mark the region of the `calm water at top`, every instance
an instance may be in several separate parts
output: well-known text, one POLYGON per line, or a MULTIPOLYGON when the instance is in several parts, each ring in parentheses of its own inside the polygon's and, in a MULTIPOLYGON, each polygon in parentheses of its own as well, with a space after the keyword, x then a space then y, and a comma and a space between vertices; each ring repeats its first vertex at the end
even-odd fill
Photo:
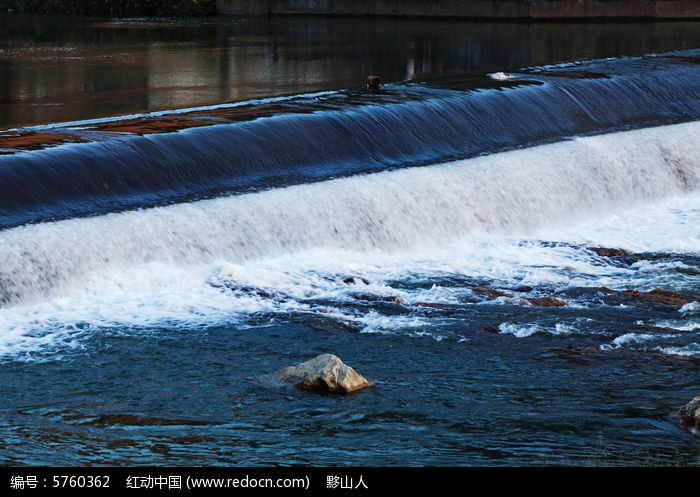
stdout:
POLYGON ((612 56, 634 55, 700 46, 700 22, 646 23, 504 23, 455 20, 419 20, 335 18, 241 18, 229 16, 197 19, 78 19, 70 17, 28 17, 3 14, 0 23, 0 127, 14 127, 175 108, 321 90, 360 87, 368 74, 379 74, 385 82, 429 78, 457 72, 509 70, 526 66, 612 56))

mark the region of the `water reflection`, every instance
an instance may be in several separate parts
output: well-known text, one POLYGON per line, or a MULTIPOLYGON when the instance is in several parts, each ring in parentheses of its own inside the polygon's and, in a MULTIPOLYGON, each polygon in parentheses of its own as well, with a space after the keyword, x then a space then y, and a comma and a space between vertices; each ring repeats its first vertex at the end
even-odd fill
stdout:
POLYGON ((532 65, 599 57, 634 55, 700 46, 700 22, 628 23, 540 23, 338 18, 242 18, 227 16, 207 19, 151 20, 80 19, 56 17, 24 17, 3 15, 0 23, 0 97, 0 127, 10 127, 157 110, 319 90, 361 87, 367 74, 380 74, 384 82, 431 78, 438 75, 466 71, 483 73, 532 65))

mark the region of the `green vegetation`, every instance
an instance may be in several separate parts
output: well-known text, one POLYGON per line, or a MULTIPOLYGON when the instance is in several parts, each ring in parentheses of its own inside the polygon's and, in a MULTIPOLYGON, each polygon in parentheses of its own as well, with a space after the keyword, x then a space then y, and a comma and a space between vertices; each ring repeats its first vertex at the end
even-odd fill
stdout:
POLYGON ((16 13, 51 14, 84 15, 137 16, 193 16, 212 15, 216 12, 215 0, 8 0, 0 2, 0 13, 4 14, 4 11, 16 13))

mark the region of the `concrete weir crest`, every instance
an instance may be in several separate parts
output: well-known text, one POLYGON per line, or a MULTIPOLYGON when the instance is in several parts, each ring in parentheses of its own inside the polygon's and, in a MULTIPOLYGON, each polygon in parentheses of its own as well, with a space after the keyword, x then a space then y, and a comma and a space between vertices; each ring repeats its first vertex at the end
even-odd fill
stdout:
POLYGON ((441 17, 460 18, 553 20, 590 19, 674 19, 681 20, 700 19, 700 2, 693 0, 484 0, 259 0, 216 0, 217 13, 227 15, 306 15, 351 16, 441 17))

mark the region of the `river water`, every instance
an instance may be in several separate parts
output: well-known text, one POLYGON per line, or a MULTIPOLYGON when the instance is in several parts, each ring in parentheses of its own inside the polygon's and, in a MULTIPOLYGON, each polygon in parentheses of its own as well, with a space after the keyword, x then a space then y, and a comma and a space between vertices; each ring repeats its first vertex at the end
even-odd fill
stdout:
POLYGON ((31 18, 4 16, 6 38, 0 40, 0 424, 0 464, 7 466, 481 466, 698 465, 699 440, 678 426, 678 408, 700 393, 700 27, 699 23, 549 24, 308 18, 122 19, 31 18), (259 376, 325 353, 334 353, 376 385, 344 397, 261 386, 259 376), (369 93, 362 88, 367 74, 381 75, 381 92, 369 93))

